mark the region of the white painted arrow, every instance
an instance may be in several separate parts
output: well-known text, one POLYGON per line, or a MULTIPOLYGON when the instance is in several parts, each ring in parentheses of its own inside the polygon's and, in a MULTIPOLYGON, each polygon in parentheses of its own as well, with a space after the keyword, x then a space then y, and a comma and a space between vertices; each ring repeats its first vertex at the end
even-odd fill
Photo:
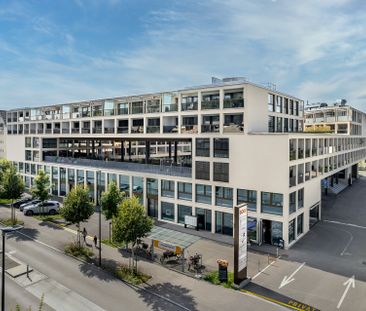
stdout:
POLYGON ((305 262, 301 264, 289 277, 285 276, 282 281, 279 287, 279 289, 280 289, 285 286, 294 281, 295 279, 294 280, 294 276, 305 264, 305 262))
POLYGON ((346 288, 337 306, 337 309, 340 309, 341 306, 351 286, 353 287, 351 288, 355 288, 355 276, 353 276, 350 278, 345 282, 342 284, 347 287, 346 288))

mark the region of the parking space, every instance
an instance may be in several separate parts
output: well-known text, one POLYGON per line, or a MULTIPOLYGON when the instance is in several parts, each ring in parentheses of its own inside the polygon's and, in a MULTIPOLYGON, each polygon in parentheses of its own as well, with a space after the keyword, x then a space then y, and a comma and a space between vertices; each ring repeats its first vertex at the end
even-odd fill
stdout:
POLYGON ((366 310, 366 248, 365 244, 366 234, 366 177, 361 176, 353 185, 337 196, 331 195, 324 198, 322 204, 322 221, 318 222, 304 237, 289 250, 284 253, 283 258, 279 260, 257 276, 247 290, 266 297, 285 302, 290 306, 296 306, 294 310, 366 310))

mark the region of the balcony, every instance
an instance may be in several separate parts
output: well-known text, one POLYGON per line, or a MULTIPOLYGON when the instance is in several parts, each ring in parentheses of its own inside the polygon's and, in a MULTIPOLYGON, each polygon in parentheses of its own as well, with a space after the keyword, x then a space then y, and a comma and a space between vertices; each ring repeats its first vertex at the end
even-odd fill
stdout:
POLYGON ((104 129, 104 133, 107 134, 114 134, 115 133, 115 129, 114 128, 106 127, 104 129))
POLYGON ((219 105, 220 103, 218 99, 214 99, 216 100, 206 100, 201 102, 201 110, 215 109, 219 109, 219 105))
POLYGON ((178 105, 176 104, 165 104, 163 107, 163 112, 174 112, 178 111, 178 105))
POLYGON ((219 132, 220 128, 219 124, 209 124, 207 125, 202 125, 201 128, 201 132, 204 133, 211 132, 215 132, 215 133, 219 132))
POLYGON ((43 128, 39 129, 37 131, 38 134, 43 134, 44 132, 43 128))
POLYGON ((75 134, 77 133, 78 135, 80 133, 80 129, 78 128, 72 128, 72 133, 75 134))
POLYGON ((127 162, 105 161, 88 159, 74 158, 59 157, 51 156, 46 156, 44 160, 46 162, 54 163, 58 163, 75 166, 82 166, 106 169, 115 169, 125 171, 143 172, 143 173, 163 175, 174 176, 187 177, 192 178, 192 169, 189 167, 169 165, 162 165, 143 164, 127 162))
POLYGON ((68 128, 62 128, 62 133, 65 134, 69 134, 70 133, 70 129, 68 128))
POLYGON ((30 128, 30 134, 36 134, 36 129, 32 128, 31 130, 30 128))
POLYGON ((147 126, 146 130, 148 134, 149 133, 160 133, 160 126, 147 126))
POLYGON ((94 127, 93 129, 93 133, 96 134, 102 134, 102 127, 94 127))
POLYGON ((61 131, 60 128, 54 128, 53 133, 56 134, 60 134, 61 131))
POLYGON ((128 126, 124 126, 126 127, 118 127, 117 129, 117 133, 121 134, 122 133, 128 133, 128 126))
POLYGON ((140 133, 144 133, 144 131, 143 126, 132 126, 131 129, 131 133, 135 133, 133 134, 140 133))
POLYGON ((45 128, 45 134, 52 134, 52 129, 47 128, 46 130, 45 128))
POLYGON ((178 133, 178 127, 176 124, 175 126, 173 125, 171 126, 164 126, 163 129, 163 133, 178 133))
POLYGON ((240 98, 242 99, 224 99, 224 108, 237 108, 244 107, 244 99, 240 98))
POLYGON ((198 126, 196 125, 183 125, 181 128, 181 133, 191 134, 195 134, 198 133, 198 126))
POLYGON ((198 102, 192 102, 188 103, 182 103, 181 105, 182 111, 184 111, 197 110, 198 106, 198 102))
POLYGON ((119 115, 123 115, 128 114, 128 108, 119 108, 117 112, 118 114, 119 115))
POLYGON ((81 131, 82 134, 90 134, 91 133, 91 129, 89 128, 82 128, 81 131))

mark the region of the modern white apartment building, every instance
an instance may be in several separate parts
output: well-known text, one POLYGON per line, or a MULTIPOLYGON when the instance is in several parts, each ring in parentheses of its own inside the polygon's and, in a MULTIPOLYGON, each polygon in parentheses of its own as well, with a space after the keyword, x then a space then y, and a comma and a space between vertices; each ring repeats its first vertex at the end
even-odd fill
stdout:
POLYGON ((16 163, 28 187, 32 186, 33 179, 39 169, 43 169, 50 175, 53 195, 64 196, 77 183, 87 185, 90 190, 90 197, 95 200, 97 191, 103 191, 113 179, 126 193, 138 196, 145 206, 148 214, 162 221, 183 224, 185 215, 197 215, 200 230, 206 230, 218 234, 233 235, 233 206, 246 201, 249 207, 249 237, 254 242, 278 245, 283 238, 285 247, 291 246, 309 230, 312 223, 321 217, 321 181, 335 174, 346 179, 357 177, 357 163, 366 157, 366 142, 364 137, 359 135, 311 134, 303 133, 303 101, 293 96, 237 78, 216 80, 211 84, 169 92, 95 100, 33 108, 23 108, 11 110, 7 114, 6 157, 16 163))
POLYGON ((336 134, 359 135, 366 136, 366 114, 344 103, 337 103, 328 106, 326 103, 319 103, 311 106, 307 106, 305 110, 305 131, 309 132, 325 130, 336 134))

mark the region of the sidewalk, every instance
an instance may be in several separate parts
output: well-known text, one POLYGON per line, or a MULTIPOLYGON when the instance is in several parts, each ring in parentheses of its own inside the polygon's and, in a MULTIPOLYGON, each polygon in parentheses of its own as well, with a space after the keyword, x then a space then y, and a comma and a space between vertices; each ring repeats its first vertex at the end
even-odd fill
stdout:
MULTIPOLYGON (((170 299, 180 301, 186 309, 193 310, 213 310, 212 306, 215 306, 214 310, 230 310, 240 305, 245 309, 252 310, 281 310, 278 306, 268 304, 260 300, 247 296, 240 292, 213 285, 207 282, 195 279, 168 269, 158 264, 142 259, 138 263, 138 269, 143 272, 152 276, 150 280, 141 287, 149 291, 154 295, 160 295, 170 299)), ((17 217, 25 222, 24 234, 58 249, 63 250, 65 244, 76 239, 75 234, 70 229, 66 230, 49 223, 39 221, 31 217, 27 217, 18 212, 17 217)), ((128 257, 124 257, 119 250, 102 244, 102 263, 107 266, 114 266, 120 264, 128 264, 128 257)), ((87 276, 94 277, 103 274, 98 272, 93 265, 80 263, 80 270, 87 276)), ((0 217, 5 217, 9 215, 9 209, 0 208, 0 217)), ((214 262, 219 256, 217 251, 211 258, 214 262)), ((205 247, 214 242, 201 239, 202 243, 208 243, 205 247)), ((149 304, 151 300, 147 296, 145 302, 149 304)), ((223 248, 221 251, 226 252, 228 249, 223 248)), ((98 250, 93 248, 96 255, 98 250)), ((153 310, 155 306, 151 306, 153 310)))

